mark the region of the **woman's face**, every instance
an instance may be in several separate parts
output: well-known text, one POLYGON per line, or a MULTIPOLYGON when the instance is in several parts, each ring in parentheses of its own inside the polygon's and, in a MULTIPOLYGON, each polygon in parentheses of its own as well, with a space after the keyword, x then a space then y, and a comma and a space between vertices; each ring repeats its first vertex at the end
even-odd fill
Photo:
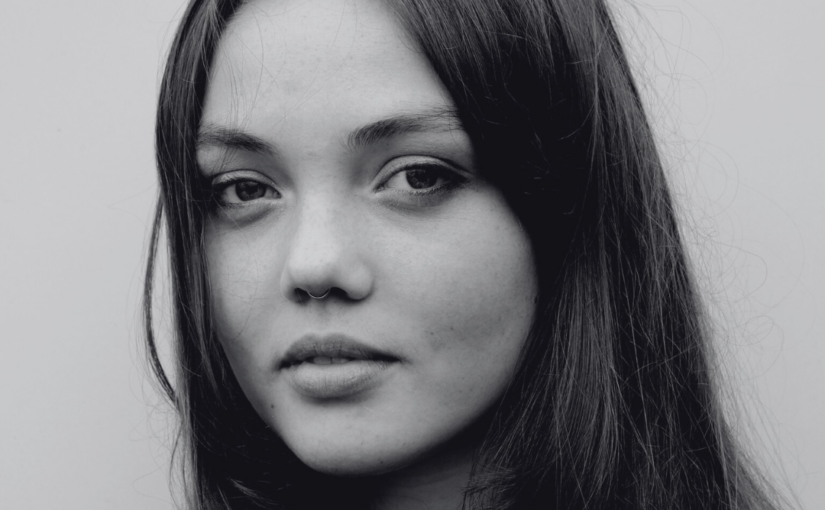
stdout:
POLYGON ((258 413, 304 463, 320 471, 336 474, 376 474, 395 470, 442 451, 496 402, 507 386, 531 323, 536 295, 536 274, 528 237, 498 191, 478 174, 470 140, 453 115, 453 104, 445 88, 385 5, 375 0, 278 1, 251 1, 240 10, 223 35, 210 77, 198 148, 198 161, 215 197, 215 208, 207 220, 206 246, 217 333, 239 383, 258 413))

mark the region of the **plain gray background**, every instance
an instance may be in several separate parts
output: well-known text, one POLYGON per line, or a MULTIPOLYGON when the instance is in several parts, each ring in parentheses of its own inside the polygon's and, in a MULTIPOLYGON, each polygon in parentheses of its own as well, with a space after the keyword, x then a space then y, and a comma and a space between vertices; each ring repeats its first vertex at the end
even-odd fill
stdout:
MULTIPOLYGON (((143 261, 156 187, 152 150, 154 105, 161 63, 183 4, 182 0, 43 0, 39 2, 8 2, 0 21, 0 284, 0 507, 12 509, 172 509, 168 479, 170 413, 148 381, 142 356, 139 309, 143 261)), ((685 219, 685 231, 716 326, 717 346, 734 422, 781 489, 797 493, 799 505, 810 509, 825 508, 825 266, 825 123, 825 35, 825 4, 813 0, 656 2, 631 4, 621 0, 615 3, 685 219)))

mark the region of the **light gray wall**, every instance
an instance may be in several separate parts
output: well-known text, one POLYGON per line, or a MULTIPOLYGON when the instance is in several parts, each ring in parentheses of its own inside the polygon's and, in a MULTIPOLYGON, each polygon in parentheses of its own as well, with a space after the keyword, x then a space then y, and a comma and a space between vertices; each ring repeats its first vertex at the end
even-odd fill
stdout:
MULTIPOLYGON (((152 155, 153 111, 161 59, 182 6, 181 0, 92 0, 12 2, 0 19, 0 332, 0 507, 19 509, 171 509, 167 487, 167 410, 146 379, 139 345, 141 334, 138 310, 145 242, 156 188, 152 155)), ((619 9, 667 159, 686 222, 686 234, 713 311, 727 387, 735 388, 741 403, 737 425, 751 437, 755 452, 776 479, 786 480, 806 509, 825 508, 825 374, 825 224, 825 127, 824 4, 810 0, 729 2, 697 0, 690 3, 657 1, 647 4, 621 4, 619 9)))

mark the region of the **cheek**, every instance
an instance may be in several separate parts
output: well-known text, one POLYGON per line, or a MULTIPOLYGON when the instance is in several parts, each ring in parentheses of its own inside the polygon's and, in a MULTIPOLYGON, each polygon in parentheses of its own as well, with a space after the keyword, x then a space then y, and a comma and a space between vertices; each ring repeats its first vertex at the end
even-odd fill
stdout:
POLYGON ((469 213, 455 218, 424 235, 416 236, 416 242, 398 246, 396 258, 399 262, 392 297, 397 302, 387 304, 389 314, 392 309, 405 310, 407 330, 420 332, 414 347, 417 353, 428 358, 427 379, 440 386, 434 393, 443 395, 445 403, 456 399, 458 394, 472 394, 480 402, 487 403, 502 391, 514 369, 532 322, 537 292, 536 272, 529 239, 502 198, 487 195, 477 204, 466 204, 469 213))
POLYGON ((272 349, 269 317, 272 313, 273 300, 277 298, 279 290, 276 266, 278 262, 276 250, 267 249, 265 237, 249 235, 245 232, 207 231, 206 246, 212 310, 216 332, 228 356, 240 379, 255 371, 245 360, 259 359, 272 349))
POLYGON ((436 431, 443 430, 445 437, 462 430, 481 417, 500 398, 511 379, 532 323, 537 289, 534 263, 528 238, 508 209, 498 208, 485 215, 477 215, 472 224, 455 230, 446 242, 437 246, 420 243, 418 263, 410 264, 405 288, 411 289, 407 303, 410 331, 418 325, 421 329, 415 347, 416 359, 425 361, 409 368, 416 373, 413 387, 406 388, 406 395, 415 395, 420 402, 410 407, 415 409, 415 419, 436 431))
MULTIPOLYGON (((519 337, 513 329, 521 331, 530 323, 536 294, 536 275, 529 240, 515 218, 503 204, 497 204, 470 220, 459 223, 449 230, 443 238, 428 244, 422 242, 417 246, 420 256, 411 259, 406 286, 414 289, 412 302, 421 304, 426 315, 442 328, 446 327, 455 333, 456 340, 465 341, 488 338, 497 338, 504 342, 518 341, 519 337)), ((436 347, 442 347, 436 338, 436 347)))

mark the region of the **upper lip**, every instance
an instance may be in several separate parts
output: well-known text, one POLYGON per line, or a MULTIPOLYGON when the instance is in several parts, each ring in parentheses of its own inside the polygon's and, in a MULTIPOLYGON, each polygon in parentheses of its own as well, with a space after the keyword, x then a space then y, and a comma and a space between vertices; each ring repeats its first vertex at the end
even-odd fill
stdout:
POLYGON ((278 368, 287 368, 315 357, 334 357, 365 360, 394 361, 398 359, 390 354, 345 335, 336 334, 325 336, 306 335, 291 345, 282 358, 278 368))

